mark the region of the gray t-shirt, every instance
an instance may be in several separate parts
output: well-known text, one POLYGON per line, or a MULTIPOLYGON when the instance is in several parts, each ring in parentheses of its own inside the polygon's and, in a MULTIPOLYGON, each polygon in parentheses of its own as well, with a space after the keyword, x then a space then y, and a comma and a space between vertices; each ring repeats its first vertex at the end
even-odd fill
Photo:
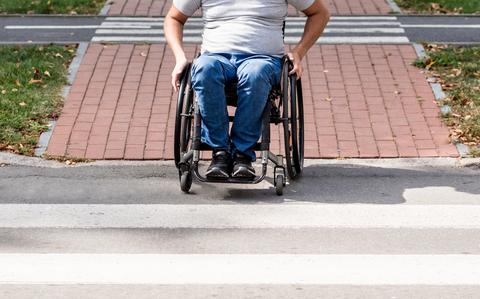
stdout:
POLYGON ((201 8, 203 14, 204 28, 202 48, 202 53, 206 51, 214 53, 246 53, 276 55, 283 55, 284 51, 282 27, 287 13, 288 4, 293 5, 296 9, 303 11, 314 3, 315 0, 173 0, 173 5, 186 16, 192 16, 197 9, 201 8))

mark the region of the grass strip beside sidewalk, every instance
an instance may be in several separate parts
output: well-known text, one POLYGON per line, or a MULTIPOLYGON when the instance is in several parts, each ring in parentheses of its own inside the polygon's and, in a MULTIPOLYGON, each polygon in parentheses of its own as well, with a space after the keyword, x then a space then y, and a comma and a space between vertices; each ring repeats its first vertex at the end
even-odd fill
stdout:
POLYGON ((423 59, 416 60, 417 67, 427 68, 430 76, 435 77, 447 94, 446 99, 442 101, 442 105, 447 105, 451 107, 451 112, 445 116, 446 123, 452 128, 451 133, 452 140, 472 146, 478 146, 480 143, 480 47, 466 47, 430 45, 425 45, 427 56, 423 59))
POLYGON ((18 153, 32 156, 40 134, 48 128, 48 120, 57 117, 63 105, 63 101, 61 93, 63 87, 67 83, 67 73, 68 67, 76 52, 75 46, 0 46, 0 150, 7 150, 18 153))
POLYGON ((0 13, 38 14, 98 14, 104 5, 105 0, 36 0, 32 1, 22 0, 0 0, 0 13))
POLYGON ((437 0, 433 1, 423 0, 396 0, 397 4, 406 12, 411 13, 443 14, 475 14, 480 13, 480 0, 437 0))

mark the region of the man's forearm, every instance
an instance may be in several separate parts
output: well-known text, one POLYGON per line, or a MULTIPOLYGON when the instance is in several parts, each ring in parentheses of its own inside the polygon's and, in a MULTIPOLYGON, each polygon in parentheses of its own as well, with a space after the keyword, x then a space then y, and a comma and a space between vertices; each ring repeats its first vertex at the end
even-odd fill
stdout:
POLYGON ((304 28, 304 32, 301 40, 295 48, 294 50, 299 54, 302 59, 308 51, 315 43, 321 35, 325 28, 330 18, 330 14, 327 8, 323 4, 322 2, 319 2, 317 10, 312 13, 313 14, 308 14, 308 11, 304 11, 308 15, 306 23, 304 28))
POLYGON ((183 24, 179 21, 167 16, 165 20, 164 27, 164 31, 167 42, 171 48, 177 61, 185 59, 185 55, 182 42, 183 38, 183 24))

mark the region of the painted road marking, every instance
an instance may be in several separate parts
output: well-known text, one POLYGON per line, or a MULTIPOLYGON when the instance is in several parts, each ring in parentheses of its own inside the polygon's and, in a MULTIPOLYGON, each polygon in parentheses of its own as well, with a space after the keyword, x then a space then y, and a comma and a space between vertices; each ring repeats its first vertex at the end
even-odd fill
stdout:
POLYGON ((401 228, 430 229, 446 228, 459 229, 480 229, 480 205, 379 205, 367 204, 357 205, 331 204, 303 204, 293 203, 278 205, 269 204, 249 205, 212 205, 164 204, 116 204, 112 205, 94 204, 0 204, 0 227, 5 228, 216 228, 220 229, 233 228, 245 229, 252 228, 401 228))
POLYGON ((437 28, 441 29, 450 28, 469 29, 473 29, 480 28, 480 25, 470 24, 461 25, 449 24, 401 24, 400 27, 407 28, 437 28))
POLYGON ((0 254, 0 283, 7 284, 305 284, 328 285, 480 285, 480 255, 334 255, 248 254, 73 254, 0 254))
MULTIPOLYGON (((100 25, 12 25, 4 26, 4 29, 86 29, 109 28, 127 27, 140 28, 151 28, 151 26, 163 26, 163 23, 139 22, 119 23, 121 22, 105 22, 100 25)), ((399 26, 403 28, 442 28, 479 29, 480 25, 470 24, 463 25, 447 24, 403 24, 396 22, 380 23, 382 22, 330 22, 327 27, 330 26, 376 25, 386 25, 399 26)), ((345 30, 348 32, 374 32, 379 31, 379 28, 367 28, 363 29, 356 28, 342 29, 330 29, 334 32, 342 32, 338 30, 345 30), (375 31, 362 31, 370 29, 375 31)), ((303 22, 293 22, 287 25, 303 25, 303 22)), ((395 32, 397 31, 382 31, 385 32, 395 32)), ((391 28, 390 30, 397 29, 395 28, 391 28)), ((386 30, 385 28, 381 28, 382 30, 386 30)), ((402 33, 402 31, 397 32, 402 33)))
MULTIPOLYGON (((404 36, 322 36, 317 42, 317 44, 405 44, 410 42, 408 38, 404 36)), ((300 41, 301 37, 285 37, 285 43, 297 43, 300 41)))
MULTIPOLYGON (((367 16, 363 17, 355 17, 341 16, 332 18, 324 32, 325 35, 317 41, 317 43, 332 44, 342 43, 357 44, 366 44, 370 43, 383 44, 400 44, 409 43, 408 37, 405 36, 405 30, 399 26, 400 24, 396 16, 376 17, 367 16), (363 36, 358 36, 358 34, 363 34, 363 36)), ((139 42, 162 43, 167 42, 164 36, 163 25, 164 18, 145 18, 123 17, 107 17, 103 25, 112 27, 117 25, 132 26, 136 25, 149 26, 151 27, 145 30, 137 29, 130 30, 123 28, 117 28, 110 30, 103 28, 96 31, 95 35, 92 39, 93 42, 139 42)), ((285 30, 285 43, 297 43, 303 35, 306 18, 288 17, 285 30)), ((186 43, 201 43, 204 24, 202 18, 190 18, 187 22, 184 29, 184 37, 183 41, 186 43)))
MULTIPOLYGON (((323 31, 326 33, 405 33, 405 30, 401 28, 327 28, 323 31)), ((164 30, 162 29, 101 29, 96 30, 96 34, 118 34, 131 35, 154 34, 164 34, 164 30)), ((203 29, 184 29, 183 34, 185 35, 202 34, 203 29)), ((286 34, 301 33, 303 34, 303 28, 296 29, 294 28, 286 28, 285 32, 286 34)))
POLYGON ((109 28, 116 28, 120 27, 125 28, 143 28, 147 29, 152 27, 148 26, 135 24, 115 24, 111 25, 106 23, 104 23, 100 25, 85 25, 71 26, 67 26, 59 25, 61 26, 47 25, 34 25, 30 26, 22 25, 15 25, 5 26, 5 29, 26 29, 30 30, 30 29, 34 30, 51 29, 59 30, 64 29, 86 29, 109 28))
MULTIPOLYGON (((3 27, 6 29, 33 29, 31 30, 38 29, 94 29, 102 27, 99 25, 75 25, 71 26, 67 25, 63 26, 63 25, 59 26, 55 25, 10 25, 3 27)), ((114 28, 116 27, 111 27, 114 28)))
MULTIPOLYGON (((340 22, 330 21, 327 26, 398 26, 402 23, 398 22, 340 22)), ((105 22, 102 24, 107 24, 111 26, 119 24, 133 25, 135 24, 145 26, 163 26, 163 22, 105 22)), ((287 21, 286 25, 304 25, 305 21, 287 21)), ((203 25, 203 22, 195 22, 199 24, 203 25)))
MULTIPOLYGON (((405 30, 399 27, 352 27, 348 28, 342 27, 326 27, 325 34, 316 42, 319 44, 404 44, 411 42, 405 35, 405 30), (367 36, 358 36, 359 33, 368 34, 367 36)), ((142 30, 127 30, 122 28, 109 30, 102 29, 98 29, 95 36, 92 38, 92 42, 139 42, 162 43, 166 42, 162 28, 142 30)), ((286 26, 284 42, 288 44, 298 43, 303 35, 303 24, 290 24, 286 26)), ((200 26, 189 26, 187 22, 184 31, 184 37, 183 41, 186 43, 202 43, 203 24, 200 26)), ((110 23, 104 22, 103 25, 114 27, 110 23)), ((141 22, 135 24, 152 24, 156 24, 153 22, 149 23, 141 22)), ((379 26, 381 26, 382 22, 374 22, 379 26)), ((132 27, 134 23, 126 23, 132 27)), ((358 22, 353 23, 358 24, 358 22)))
MULTIPOLYGON (((390 20, 394 21, 399 19, 395 16, 333 16, 329 19, 334 20, 381 20, 386 21, 390 20)), ((111 21, 141 21, 156 22, 160 22, 164 21, 165 17, 108 17, 104 20, 111 21)), ((287 21, 298 20, 306 21, 307 17, 287 17, 286 19, 287 21)), ((202 17, 192 17, 188 19, 189 22, 193 21, 194 22, 203 22, 202 17)))
MULTIPOLYGON (((332 18, 325 30, 324 34, 316 43, 321 44, 405 44, 410 42, 396 16, 382 16, 378 17, 370 16, 359 17, 340 16, 332 18)), ((107 17, 102 24, 98 25, 59 26, 35 25, 28 26, 24 25, 6 26, 5 29, 34 29, 38 30, 45 29, 57 30, 74 29, 96 29, 95 34, 90 41, 95 42, 129 42, 166 43, 163 29, 164 17, 151 18, 145 17, 107 17)), ((303 34, 306 18, 288 17, 285 30, 285 44, 298 43, 303 34)), ((202 18, 189 18, 185 26, 184 37, 184 43, 201 43, 204 24, 202 18)))

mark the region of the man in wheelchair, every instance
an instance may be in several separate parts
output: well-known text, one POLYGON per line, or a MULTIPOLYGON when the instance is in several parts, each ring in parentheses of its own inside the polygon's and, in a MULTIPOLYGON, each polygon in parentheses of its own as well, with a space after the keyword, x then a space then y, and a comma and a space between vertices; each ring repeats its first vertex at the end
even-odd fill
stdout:
POLYGON ((176 64, 172 74, 172 85, 178 91, 180 77, 188 63, 182 46, 183 28, 186 21, 196 10, 201 9, 203 13, 204 29, 201 55, 194 62, 192 68, 192 85, 196 95, 202 119, 201 141, 213 149, 212 161, 206 172, 207 177, 218 179, 233 177, 238 178, 255 178, 255 171, 251 164, 256 158, 253 149, 261 134, 262 116, 270 90, 279 83, 284 51, 283 34, 288 3, 292 5, 307 16, 304 32, 301 40, 288 55, 293 64, 292 74, 296 72, 298 79, 302 73, 301 61, 309 49, 321 35, 329 19, 330 15, 322 0, 174 0, 165 20, 165 37, 175 56, 176 64), (226 86, 237 86, 237 106, 230 134, 225 91, 226 86))

